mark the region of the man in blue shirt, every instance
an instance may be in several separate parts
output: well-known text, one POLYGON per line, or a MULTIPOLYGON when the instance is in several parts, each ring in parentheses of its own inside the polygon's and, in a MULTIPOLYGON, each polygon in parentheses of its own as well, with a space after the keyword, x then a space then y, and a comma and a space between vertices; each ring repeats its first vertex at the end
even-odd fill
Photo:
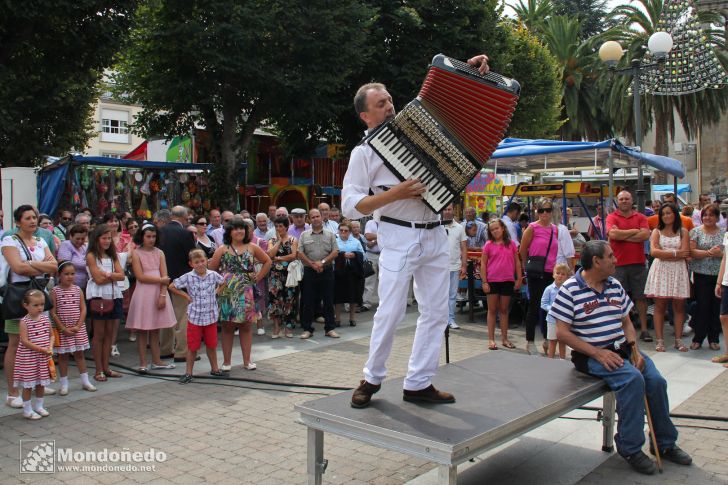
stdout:
POLYGON ((637 347, 637 336, 629 315, 633 304, 618 281, 612 277, 616 268, 616 258, 608 242, 594 239, 584 246, 581 257, 582 269, 562 285, 548 314, 557 320, 557 339, 572 348, 572 361, 578 370, 603 379, 616 395, 617 412, 619 416, 618 431, 615 440, 618 451, 637 472, 651 475, 657 470, 654 462, 641 451, 644 444, 644 397, 646 392, 660 456, 681 465, 691 465, 691 457, 676 445, 678 432, 670 419, 666 380, 661 375, 649 357, 637 351, 635 361, 630 361, 633 347, 637 347))

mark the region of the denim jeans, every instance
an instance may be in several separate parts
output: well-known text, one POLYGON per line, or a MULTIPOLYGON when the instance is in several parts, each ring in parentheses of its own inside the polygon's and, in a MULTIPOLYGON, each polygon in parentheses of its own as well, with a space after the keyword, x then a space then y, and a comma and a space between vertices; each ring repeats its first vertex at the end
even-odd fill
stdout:
POLYGON ((673 447, 679 434, 670 419, 667 391, 667 383, 648 356, 641 353, 646 365, 641 373, 626 359, 623 366, 613 371, 609 371, 593 358, 588 359, 589 373, 604 380, 616 394, 616 409, 619 419, 615 441, 619 455, 626 457, 640 451, 645 441, 645 413, 644 398, 646 392, 657 442, 659 449, 673 447))
POLYGON ((460 271, 456 270, 454 271, 450 271, 449 296, 449 307, 448 324, 455 322, 455 314, 456 300, 459 283, 459 277, 460 271))

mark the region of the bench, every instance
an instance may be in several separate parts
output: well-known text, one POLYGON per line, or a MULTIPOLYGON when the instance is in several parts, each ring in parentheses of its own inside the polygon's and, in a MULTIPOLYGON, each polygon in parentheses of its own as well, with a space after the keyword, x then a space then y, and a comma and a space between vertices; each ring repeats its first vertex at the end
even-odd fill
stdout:
POLYGON ((402 378, 387 380, 366 409, 355 409, 350 406, 351 390, 294 406, 300 414, 298 422, 307 427, 307 471, 309 484, 320 485, 328 462, 324 458, 324 433, 328 432, 372 445, 438 463, 438 482, 453 485, 457 482, 457 465, 515 438, 598 398, 603 397, 603 432, 602 451, 613 451, 615 396, 601 380, 576 372, 570 362, 533 357, 514 352, 489 352, 484 354, 441 367, 434 381, 435 386, 456 394, 456 403, 441 405, 415 404, 402 401, 402 378))

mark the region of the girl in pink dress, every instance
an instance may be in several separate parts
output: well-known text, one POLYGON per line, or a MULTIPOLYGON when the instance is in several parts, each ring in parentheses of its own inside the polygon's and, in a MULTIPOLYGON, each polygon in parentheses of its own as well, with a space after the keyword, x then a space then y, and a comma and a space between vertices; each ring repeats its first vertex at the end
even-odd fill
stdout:
POLYGON ((45 388, 51 381, 49 362, 53 355, 52 338, 52 325, 44 310, 45 296, 41 291, 34 289, 26 293, 23 300, 23 306, 28 314, 20 320, 20 344, 17 351, 13 376, 14 387, 22 389, 23 415, 26 419, 36 420, 50 415, 44 407, 44 394, 45 388), (31 400, 31 392, 35 389, 36 400, 33 406, 31 400))
POLYGON ((132 252, 132 266, 136 279, 136 287, 132 297, 126 323, 126 328, 137 331, 137 340, 140 363, 139 372, 147 372, 146 355, 147 340, 149 340, 152 356, 152 369, 174 369, 174 364, 162 362, 160 356, 159 329, 173 327, 176 323, 175 315, 167 289, 170 282, 167 272, 166 261, 163 253, 159 248, 158 233, 156 227, 151 224, 147 224, 133 236, 138 247, 132 252))
POLYGON ((72 262, 67 260, 60 260, 58 268, 58 276, 59 284, 53 288, 50 295, 53 305, 50 315, 60 335, 59 344, 55 349, 59 363, 61 388, 59 392, 62 397, 69 393, 68 368, 68 358, 71 353, 77 365, 84 390, 92 392, 96 391, 96 387, 90 383, 85 362, 84 351, 90 348, 88 337, 85 325, 86 311, 86 306, 82 290, 74 284, 75 268, 72 262))

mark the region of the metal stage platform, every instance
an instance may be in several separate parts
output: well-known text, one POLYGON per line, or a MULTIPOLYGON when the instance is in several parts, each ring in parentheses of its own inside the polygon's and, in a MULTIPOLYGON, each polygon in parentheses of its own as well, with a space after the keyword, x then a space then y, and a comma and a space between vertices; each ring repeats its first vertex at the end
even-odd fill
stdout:
POLYGON ((439 484, 453 484, 457 483, 457 465, 515 438, 603 395, 603 451, 613 451, 615 398, 602 381, 576 372, 570 362, 535 357, 499 350, 440 367, 433 385, 456 395, 456 403, 439 405, 409 403, 402 400, 402 378, 387 380, 366 409, 355 409, 350 406, 351 391, 297 405, 295 409, 300 413, 300 422, 308 427, 307 456, 308 484, 321 484, 327 462, 324 458, 324 433, 328 432, 437 463, 439 467, 439 484))

